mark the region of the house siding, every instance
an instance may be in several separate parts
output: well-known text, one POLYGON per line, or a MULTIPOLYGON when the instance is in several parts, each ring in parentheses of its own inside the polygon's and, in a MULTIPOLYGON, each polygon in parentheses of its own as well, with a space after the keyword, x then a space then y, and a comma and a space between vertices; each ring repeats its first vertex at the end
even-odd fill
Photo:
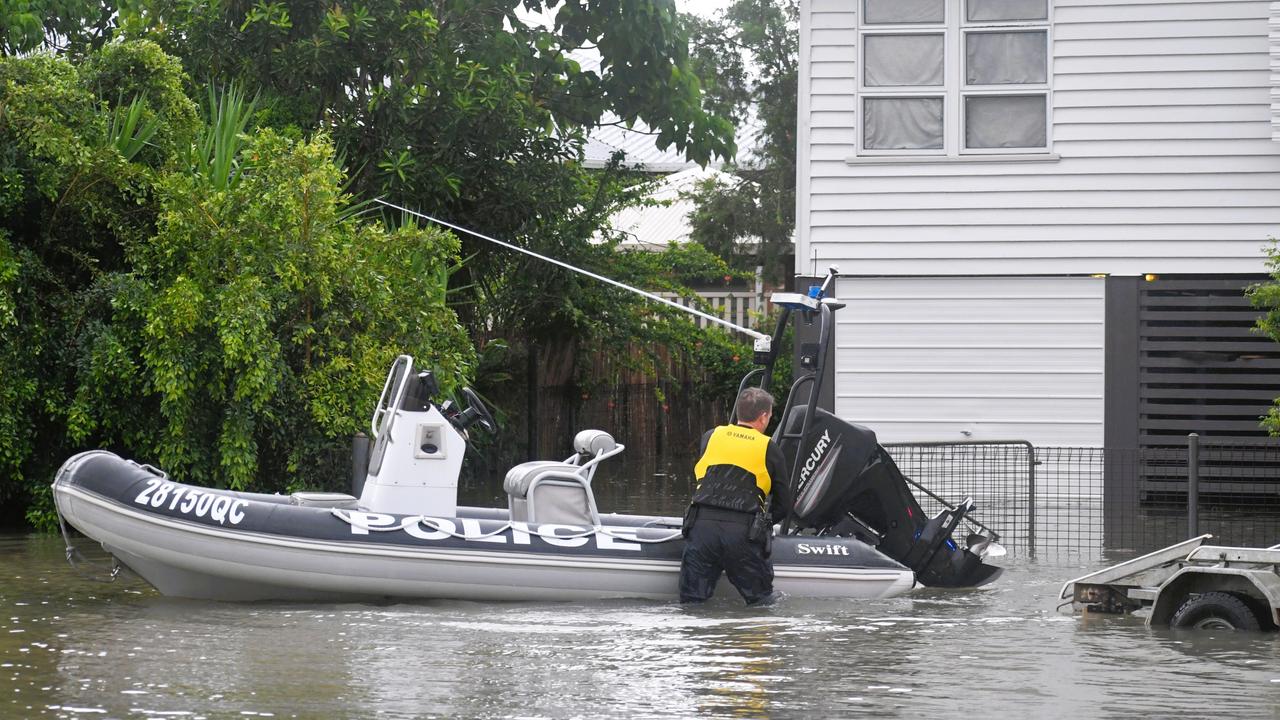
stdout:
POLYGON ((845 272, 869 276, 1134 274, 1153 273, 1256 273, 1264 270, 1262 249, 1280 226, 1280 152, 1271 90, 1276 71, 1276 2, 1216 2, 1051 0, 1051 155, 1017 160, 857 158, 857 3, 850 0, 804 0, 801 10, 800 94, 797 271, 805 274, 835 263, 845 272))
POLYGON ((1280 141, 1280 1, 1270 2, 1269 46, 1271 77, 1271 88, 1270 93, 1271 103, 1270 108, 1273 140, 1280 141))
POLYGON ((1026 440, 1038 445, 1103 445, 1103 420, 1105 280, 1091 277, 959 277, 905 278, 840 278, 836 296, 848 305, 836 314, 835 414, 873 429, 882 442, 993 440, 1026 440))

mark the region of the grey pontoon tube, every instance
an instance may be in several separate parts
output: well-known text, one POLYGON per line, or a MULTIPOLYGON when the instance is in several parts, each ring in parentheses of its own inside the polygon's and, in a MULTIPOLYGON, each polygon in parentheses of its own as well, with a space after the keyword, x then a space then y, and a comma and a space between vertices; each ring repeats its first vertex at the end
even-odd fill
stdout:
POLYGON ((663 304, 748 335, 755 340, 755 351, 760 352, 768 352, 773 341, 770 336, 752 329, 737 325, 722 318, 687 307, 668 299, 538 253, 446 221, 386 201, 375 197, 374 202, 392 208, 437 224, 530 256, 608 284, 640 295, 652 301, 663 304))
MULTIPOLYGON (((607 526, 597 525, 582 529, 579 533, 567 535, 548 534, 532 527, 530 523, 521 523, 520 531, 534 536, 556 540, 576 539, 601 534, 615 539, 643 544, 656 544, 668 542, 682 537, 682 532, 677 530, 665 537, 655 538, 644 538, 615 534, 607 526)), ((510 521, 491 531, 477 536, 470 536, 443 527, 442 523, 451 519, 420 516, 410 517, 405 520, 411 519, 438 532, 460 539, 469 540, 481 539, 495 536, 517 527, 517 523, 510 521)), ((404 529, 403 520, 401 525, 371 526, 357 521, 350 513, 338 508, 331 508, 331 514, 356 528, 369 532, 390 532, 404 529)))

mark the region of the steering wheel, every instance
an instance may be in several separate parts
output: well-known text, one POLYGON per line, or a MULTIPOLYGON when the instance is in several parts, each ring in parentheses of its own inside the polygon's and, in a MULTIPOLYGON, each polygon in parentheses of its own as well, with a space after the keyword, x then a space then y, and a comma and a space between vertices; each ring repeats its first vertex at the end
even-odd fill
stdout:
POLYGON ((460 422, 464 429, 475 423, 488 432, 497 433, 498 425, 490 411, 476 393, 469 387, 462 387, 460 392, 467 402, 467 408, 461 413, 460 422))

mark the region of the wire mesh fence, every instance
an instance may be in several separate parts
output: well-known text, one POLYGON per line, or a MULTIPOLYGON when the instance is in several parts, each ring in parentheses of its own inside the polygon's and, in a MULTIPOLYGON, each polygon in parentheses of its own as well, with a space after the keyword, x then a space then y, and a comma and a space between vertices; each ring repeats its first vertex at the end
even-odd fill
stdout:
POLYGON ((1220 444, 1194 437, 1185 446, 1132 449, 1109 449, 1085 447, 1034 447, 1024 442, 988 442, 893 444, 886 447, 904 473, 922 488, 916 493, 927 512, 936 512, 942 504, 930 494, 954 503, 967 496, 976 499, 978 520, 999 532, 1009 551, 1026 556, 1148 552, 1200 533, 1213 533, 1215 545, 1270 546, 1280 542, 1280 444, 1269 442, 1220 444))
MULTIPOLYGON (((1123 449, 1088 447, 1036 447, 1025 441, 936 443, 892 443, 884 445, 909 482, 924 511, 931 515, 970 496, 977 503, 973 514, 981 525, 999 532, 1001 543, 1013 554, 1028 557, 1079 555, 1096 557, 1104 553, 1136 554, 1158 549, 1201 533, 1213 534, 1213 544, 1267 547, 1280 543, 1280 441, 1222 443, 1194 436, 1184 446, 1123 449)), ((647 511, 678 515, 692 490, 687 472, 658 472, 660 461, 619 486, 626 496, 606 505, 626 509, 640 501, 647 511)), ((351 468, 351 449, 335 448, 331 457, 319 462, 336 478, 351 468)), ((466 487, 468 500, 488 503, 501 494, 501 484, 466 487)), ((686 470, 693 462, 682 460, 675 465, 686 470)))
POLYGON ((912 489, 926 514, 932 515, 943 509, 944 502, 950 505, 971 496, 977 503, 974 516, 985 525, 999 533, 1003 544, 1011 551, 1035 553, 1035 522, 1036 450, 1027 441, 1004 442, 985 442, 890 444, 884 446, 906 477, 917 486, 912 489))

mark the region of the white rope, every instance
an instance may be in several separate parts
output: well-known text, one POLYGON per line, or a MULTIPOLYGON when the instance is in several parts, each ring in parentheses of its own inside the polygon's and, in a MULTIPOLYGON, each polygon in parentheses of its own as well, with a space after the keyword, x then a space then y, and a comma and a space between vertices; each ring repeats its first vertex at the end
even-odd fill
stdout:
MULTIPOLYGON (((600 534, 619 540, 649 544, 657 544, 672 541, 682 536, 681 531, 676 531, 664 538, 641 538, 618 534, 603 526, 597 525, 578 534, 564 535, 545 533, 527 525, 519 531, 545 539, 564 540, 584 538, 600 534)), ((426 526, 435 532, 439 532, 462 540, 478 540, 494 536, 515 528, 513 523, 509 521, 493 531, 478 535, 469 535, 446 529, 436 519, 418 516, 416 522, 426 526)), ((339 508, 332 508, 330 513, 356 528, 369 532, 387 532, 404 530, 403 520, 401 524, 385 526, 369 526, 359 522, 339 508)))
POLYGON ((671 300, 580 268, 561 261, 497 239, 469 229, 383 200, 375 197, 373 201, 449 228, 533 257, 611 285, 636 293, 652 301, 657 302, 746 334, 756 339, 771 339, 771 337, 755 330, 737 325, 722 318, 682 305, 671 300))

